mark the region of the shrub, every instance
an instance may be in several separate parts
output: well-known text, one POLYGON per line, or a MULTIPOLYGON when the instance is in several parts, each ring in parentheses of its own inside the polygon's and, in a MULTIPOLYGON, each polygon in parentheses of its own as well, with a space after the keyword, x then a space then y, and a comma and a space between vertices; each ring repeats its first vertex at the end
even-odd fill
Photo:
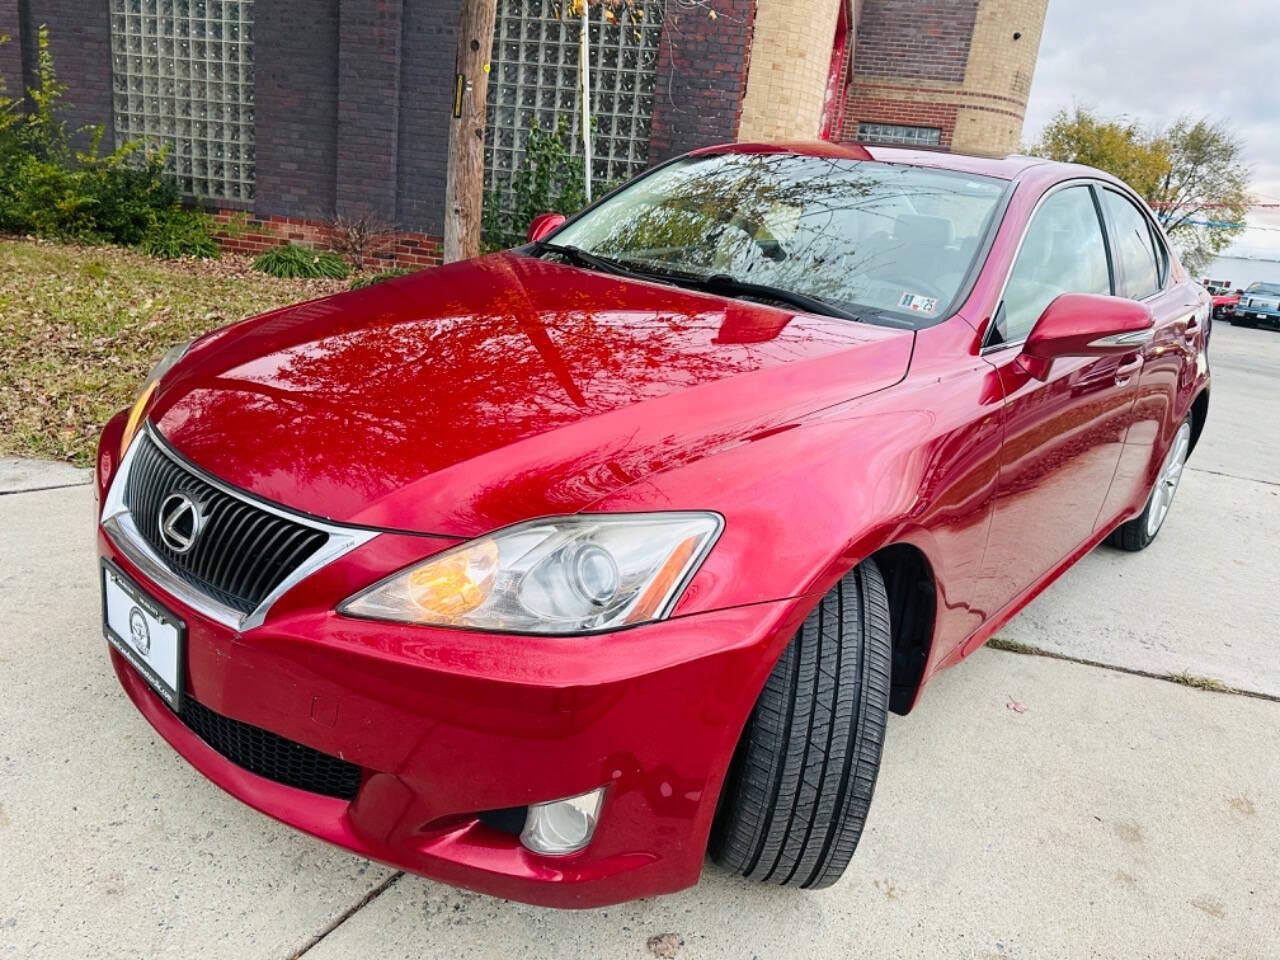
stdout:
POLYGON ((583 157, 571 153, 569 143, 571 136, 567 117, 562 115, 555 129, 544 131, 535 119, 531 121, 524 156, 512 176, 508 190, 497 187, 486 194, 482 226, 482 249, 490 251, 521 245, 527 241, 528 226, 534 217, 545 212, 574 213, 585 204, 585 169, 583 157))
POLYGON ((48 44, 48 30, 42 27, 38 32, 36 82, 28 91, 31 111, 19 114, 17 102, 0 91, 0 228, 89 243, 114 243, 136 247, 163 222, 168 223, 180 216, 178 191, 164 175, 164 153, 147 153, 137 141, 126 144, 104 155, 100 152, 103 129, 99 126, 69 130, 65 121, 64 85, 57 78, 48 44), (88 150, 73 149, 73 138, 89 134, 88 150))
POLYGON ((164 259, 176 259, 184 257, 207 258, 216 258, 220 256, 220 249, 214 239, 208 216, 200 212, 180 209, 167 211, 156 219, 142 237, 140 248, 149 255, 164 259))
POLYGON ((289 244, 268 250, 256 258, 252 264, 255 269, 276 277, 293 278, 322 278, 345 279, 349 273, 348 265, 339 254, 329 251, 321 251, 293 244, 289 244))
POLYGON ((404 268, 393 268, 357 277, 350 282, 349 289, 356 290, 412 273, 414 271, 404 268))

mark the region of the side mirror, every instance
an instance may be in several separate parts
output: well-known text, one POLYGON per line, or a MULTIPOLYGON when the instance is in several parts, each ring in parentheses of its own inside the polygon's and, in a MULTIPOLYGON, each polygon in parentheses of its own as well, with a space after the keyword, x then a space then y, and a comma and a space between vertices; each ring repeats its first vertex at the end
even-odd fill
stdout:
POLYGON ((1241 288, 1237 288, 1235 291, 1235 295, 1240 296, 1244 294, 1244 290, 1241 288))
POLYGON ((1096 294, 1068 293, 1059 296, 1046 307, 1024 344, 1022 358, 1028 373, 1040 380, 1046 379, 1053 360, 1062 357, 1097 357, 1135 352, 1153 337, 1154 316, 1147 305, 1132 300, 1096 294))
POLYGON ((540 214, 533 219, 528 229, 528 242, 532 243, 541 240, 563 224, 566 219, 564 215, 552 212, 540 214))

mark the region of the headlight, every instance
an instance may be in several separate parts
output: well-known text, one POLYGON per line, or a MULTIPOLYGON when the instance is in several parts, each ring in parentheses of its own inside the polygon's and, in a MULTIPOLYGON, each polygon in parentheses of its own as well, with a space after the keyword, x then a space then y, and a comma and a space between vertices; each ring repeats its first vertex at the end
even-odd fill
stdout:
POLYGON ((140 424, 142 416, 161 378, 184 357, 193 341, 188 341, 172 347, 155 366, 141 385, 125 426, 122 436, 120 454, 123 457, 133 439, 140 424))
POLYGON ((595 632, 664 618, 720 533, 723 522, 717 513, 684 513, 571 516, 526 522, 459 546, 390 577, 341 604, 339 612, 357 617, 515 633, 572 634, 595 632))

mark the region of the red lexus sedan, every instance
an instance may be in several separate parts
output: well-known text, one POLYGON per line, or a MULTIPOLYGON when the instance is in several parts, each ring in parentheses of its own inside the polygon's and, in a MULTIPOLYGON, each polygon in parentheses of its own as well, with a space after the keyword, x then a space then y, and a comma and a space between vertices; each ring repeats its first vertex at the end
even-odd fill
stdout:
POLYGON ((706 857, 746 877, 811 889, 834 883, 851 859, 872 799, 888 711, 909 712, 929 677, 965 657, 1081 556, 1102 542, 1137 551, 1157 537, 1208 412, 1209 297, 1187 277, 1150 212, 1127 186, 1096 170, 1017 157, 999 160, 851 146, 752 144, 702 150, 653 169, 572 218, 539 217, 525 247, 268 313, 175 347, 103 433, 96 466, 104 628, 116 674, 134 704, 176 750, 224 790, 277 819, 373 859, 490 894, 557 906, 597 906, 696 883, 706 857))

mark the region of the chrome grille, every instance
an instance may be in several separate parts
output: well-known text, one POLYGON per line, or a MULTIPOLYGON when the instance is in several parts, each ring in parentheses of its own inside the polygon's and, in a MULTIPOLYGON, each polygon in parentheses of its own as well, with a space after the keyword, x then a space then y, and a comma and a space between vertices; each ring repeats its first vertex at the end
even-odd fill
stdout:
POLYGON ((288 577, 325 545, 329 534, 263 508, 208 482, 166 452, 146 433, 137 440, 138 448, 131 464, 123 500, 141 537, 174 575, 220 603, 244 614, 252 613, 288 577), (160 509, 165 500, 174 493, 183 493, 199 506, 205 521, 190 551, 180 554, 171 549, 160 536, 160 509))

